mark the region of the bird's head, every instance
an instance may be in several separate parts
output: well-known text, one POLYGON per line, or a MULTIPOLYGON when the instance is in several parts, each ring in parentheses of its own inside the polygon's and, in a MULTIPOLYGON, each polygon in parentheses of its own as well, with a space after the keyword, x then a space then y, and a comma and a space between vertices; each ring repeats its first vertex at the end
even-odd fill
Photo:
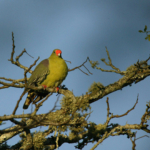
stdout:
POLYGON ((53 56, 57 56, 61 58, 62 58, 61 53, 62 55, 62 51, 59 49, 54 49, 52 53, 53 56))
POLYGON ((62 52, 61 51, 60 49, 56 49, 55 52, 56 55, 60 57, 62 52))

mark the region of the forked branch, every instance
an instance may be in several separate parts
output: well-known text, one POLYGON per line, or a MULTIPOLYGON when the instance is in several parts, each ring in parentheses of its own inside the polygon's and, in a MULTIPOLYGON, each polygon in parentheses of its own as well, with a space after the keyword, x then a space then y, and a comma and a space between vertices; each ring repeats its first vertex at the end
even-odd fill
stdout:
POLYGON ((69 69, 69 71, 74 71, 75 69, 79 69, 81 71, 85 74, 87 75, 91 74, 92 76, 92 74, 87 68, 85 65, 85 64, 89 59, 89 58, 88 56, 85 62, 82 63, 84 64, 80 64, 82 65, 76 67, 72 69, 69 69), (82 66, 90 73, 88 74, 82 70, 81 69, 82 66))
MULTIPOLYGON (((15 48, 14 39, 14 34, 12 31, 12 40, 13 42, 12 47, 13 45, 12 49, 11 58, 7 60, 11 61, 11 63, 16 65, 21 68, 25 70, 29 69, 28 68, 24 66, 21 64, 20 65, 19 58, 24 54, 22 53, 26 53, 31 57, 32 57, 32 56, 28 54, 25 49, 21 52, 21 54, 16 57, 16 61, 14 61, 13 57, 15 52, 15 48)), ((31 73, 32 73, 32 70, 27 71, 31 73)))

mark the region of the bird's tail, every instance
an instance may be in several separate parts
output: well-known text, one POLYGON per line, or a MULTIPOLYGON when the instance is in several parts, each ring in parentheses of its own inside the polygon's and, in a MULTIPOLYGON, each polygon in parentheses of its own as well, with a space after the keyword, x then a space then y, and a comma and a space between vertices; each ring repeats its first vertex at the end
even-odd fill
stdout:
POLYGON ((33 101, 36 96, 36 94, 32 92, 33 93, 28 93, 28 95, 25 102, 23 106, 23 109, 27 109, 32 101, 33 101))

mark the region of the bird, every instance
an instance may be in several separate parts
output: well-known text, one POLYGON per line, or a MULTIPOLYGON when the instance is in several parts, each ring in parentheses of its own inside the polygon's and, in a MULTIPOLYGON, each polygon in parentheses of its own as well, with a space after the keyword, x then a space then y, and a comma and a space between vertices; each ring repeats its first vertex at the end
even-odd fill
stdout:
MULTIPOLYGON (((60 86, 63 81, 66 77, 68 73, 68 69, 67 65, 65 61, 62 57, 62 51, 59 49, 54 49, 52 53, 48 59, 45 59, 38 64, 32 73, 32 74, 29 79, 27 83, 27 87, 30 86, 37 86, 42 85, 45 89, 46 87, 51 88, 57 88, 58 91, 58 86, 60 86)), ((38 101, 44 98, 48 93, 48 92, 43 93, 39 93, 29 89, 25 89, 28 93, 27 97, 23 106, 23 109, 27 109, 29 107, 30 103, 34 101, 38 101)))

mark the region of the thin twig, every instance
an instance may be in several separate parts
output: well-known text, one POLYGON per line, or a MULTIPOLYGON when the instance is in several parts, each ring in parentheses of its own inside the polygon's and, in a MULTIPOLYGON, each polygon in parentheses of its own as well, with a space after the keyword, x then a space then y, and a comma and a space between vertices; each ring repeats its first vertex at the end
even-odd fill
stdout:
POLYGON ((79 68, 78 68, 80 71, 89 76, 89 75, 79 68))
POLYGON ((42 107, 42 105, 44 102, 45 101, 52 95, 55 89, 56 88, 53 88, 53 92, 48 94, 41 102, 36 105, 36 102, 35 105, 36 107, 33 113, 32 112, 33 116, 32 114, 33 117, 31 118, 35 119, 35 120, 38 124, 39 123, 43 121, 48 114, 54 110, 56 106, 56 104, 58 100, 58 99, 57 97, 57 101, 56 101, 52 110, 50 111, 49 112, 49 113, 46 113, 43 118, 38 121, 37 119, 36 121, 35 116, 35 115, 38 110, 41 105, 42 107))
POLYGON ((89 58, 87 58, 85 62, 79 66, 76 67, 72 69, 69 69, 69 71, 72 71, 81 67, 87 62, 88 59, 89 61, 89 58))
MULTIPOLYGON (((25 70, 29 69, 28 68, 24 66, 19 63, 19 58, 24 54, 22 53, 26 53, 25 52, 29 55, 26 51, 25 49, 22 51, 20 55, 16 57, 16 61, 14 61, 13 57, 15 52, 15 48, 14 39, 14 34, 12 31, 12 43, 13 41, 12 47, 11 58, 7 60, 10 61, 11 61, 11 63, 16 65, 25 70)), ((32 70, 27 71, 31 73, 32 73, 32 70)), ((31 55, 31 57, 32 57, 32 56, 31 55)))
POLYGON ((1 86, 0 89, 10 88, 9 87, 9 86, 1 86))
POLYGON ((110 110, 109 105, 109 100, 108 102, 109 99, 106 100, 107 106, 107 119, 105 123, 107 126, 109 122, 112 118, 118 118, 122 117, 126 115, 135 108, 135 107, 138 102, 138 95, 137 98, 136 102, 133 107, 123 114, 121 115, 113 115, 113 114, 109 117, 110 112, 108 111, 110 110))
POLYGON ((24 53, 26 52, 25 48, 21 53, 20 55, 16 56, 16 62, 19 63, 19 59, 23 54, 24 53))
POLYGON ((94 65, 94 69, 95 68, 104 72, 113 72, 117 73, 121 75, 124 75, 126 73, 122 71, 118 68, 116 67, 112 64, 112 61, 110 57, 109 52, 107 49, 107 46, 106 48, 107 55, 109 62, 107 63, 103 57, 101 60, 102 62, 106 64, 104 65, 110 66, 110 67, 114 69, 112 70, 107 70, 100 68, 102 67, 97 67, 98 63, 99 62, 94 62, 90 61, 91 65, 94 65))
POLYGON ((133 141, 131 136, 130 139, 132 143, 132 150, 135 150, 136 145, 135 140, 137 131, 134 136, 134 137, 133 141))
POLYGON ((19 59, 23 54, 24 53, 25 53, 31 57, 31 58, 35 58, 28 53, 27 52, 25 48, 18 57, 17 55, 16 57, 16 61, 17 63, 19 59))
POLYGON ((125 113, 121 115, 113 115, 112 118, 117 118, 122 117, 126 115, 133 110, 138 102, 138 96, 139 96, 138 94, 136 102, 132 108, 130 109, 125 113))
POLYGON ((142 136, 138 138, 135 139, 137 140, 144 137, 148 137, 149 139, 149 136, 147 135, 143 135, 145 136, 142 136))
POLYGON ((9 60, 9 61, 14 62, 13 58, 14 52, 15 54, 15 50, 14 37, 14 33, 12 31, 12 42, 13 42, 12 46, 12 50, 11 57, 9 60))
POLYGON ((88 72, 92 75, 92 74, 89 70, 85 65, 83 65, 88 72))
MULTIPOLYGON (((3 84, 5 86, 6 89, 7 87, 16 87, 16 88, 23 88, 25 85, 21 83, 19 85, 15 84, 13 81, 12 83, 6 83, 6 82, 2 82, 2 81, 0 81, 0 84, 3 84)), ((1 87, 0 87, 1 88, 1 87)), ((4 87, 3 87, 4 88, 4 87)))
POLYGON ((106 46, 106 50, 109 61, 109 64, 108 64, 104 61, 105 64, 112 67, 115 71, 116 70, 121 73, 120 69, 116 67, 112 64, 112 61, 110 57, 109 52, 106 46))
POLYGON ((12 114, 15 115, 15 113, 17 109, 22 98, 25 94, 26 92, 26 90, 24 90, 22 94, 17 102, 17 103, 14 110, 12 114))
MULTIPOLYGON (((5 81, 10 81, 13 83, 9 83, 0 81, 0 84, 3 84, 5 86, 1 86, 0 89, 9 88, 10 87, 23 88, 24 86, 25 85, 19 82, 24 82, 24 79, 18 79, 16 80, 8 78, 0 77, 0 79, 7 80, 5 81)), ((27 78, 27 80, 28 80, 28 79, 27 78)))
POLYGON ((63 60, 70 63, 71 65, 71 61, 63 60))
MULTIPOLYGON (((55 102, 54 106, 53 107, 48 113, 44 114, 44 116, 36 123, 39 123, 43 121, 46 117, 46 116, 52 112, 52 110, 53 112, 56 107, 56 105, 59 99, 59 95, 57 99, 55 102)), ((53 93, 49 94, 48 94, 44 100, 37 105, 36 104, 36 109, 35 110, 37 111, 44 101, 48 99, 50 95, 51 96, 53 93)))
POLYGON ((12 82, 20 84, 20 82, 24 82, 24 78, 22 79, 16 79, 18 80, 9 78, 1 77, 0 78, 1 79, 8 81, 12 81, 12 82))
POLYGON ((91 74, 92 74, 84 65, 89 59, 89 58, 88 56, 85 62, 82 63, 84 64, 80 64, 82 65, 76 67, 72 69, 69 69, 68 72, 71 71, 76 70, 74 69, 79 69, 81 71, 85 74, 88 75, 88 74, 81 70, 80 67, 84 66, 87 71, 91 74))
POLYGON ((23 123, 18 121, 13 118, 11 119, 10 120, 10 121, 18 125, 23 126, 25 125, 23 123))
POLYGON ((36 105, 35 103, 36 107, 36 109, 39 109, 40 105, 41 107, 42 105, 53 93, 49 93, 41 102, 36 105))
POLYGON ((145 120, 146 116, 150 113, 149 112, 150 107, 147 105, 145 106, 147 106, 146 110, 141 119, 141 123, 139 124, 143 125, 145 123, 146 119, 145 120))
POLYGON ((0 116, 0 121, 10 120, 14 118, 18 118, 16 119, 23 118, 30 118, 31 116, 31 114, 27 114, 15 115, 11 115, 13 114, 9 115, 0 116))
POLYGON ((109 100, 108 96, 106 101, 107 105, 107 117, 109 117, 110 111, 109 113, 110 109, 109 104, 109 100))
POLYGON ((132 143, 132 150, 137 150, 135 149, 136 145, 135 141, 139 139, 144 137, 148 137, 149 139, 149 136, 145 135, 138 138, 136 138, 136 133, 137 133, 136 131, 133 141, 131 137, 130 138, 130 139, 132 143))

